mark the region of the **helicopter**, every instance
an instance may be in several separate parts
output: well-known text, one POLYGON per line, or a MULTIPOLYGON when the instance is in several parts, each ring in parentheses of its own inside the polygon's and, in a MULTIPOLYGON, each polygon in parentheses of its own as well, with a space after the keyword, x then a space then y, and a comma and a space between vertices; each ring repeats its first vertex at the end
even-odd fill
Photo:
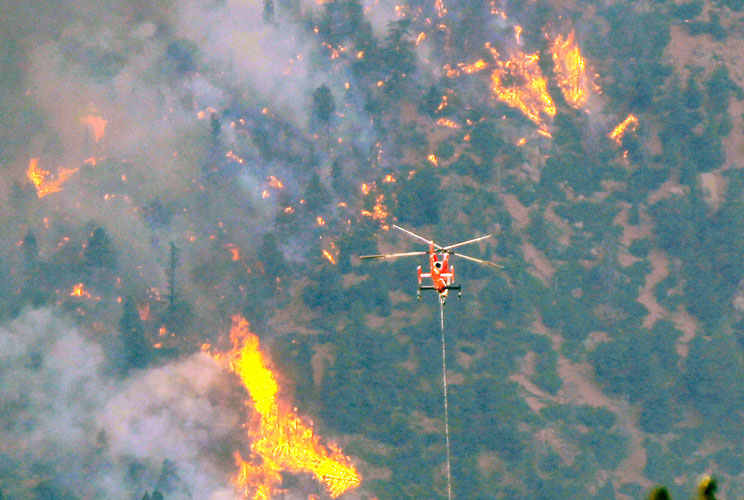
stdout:
POLYGON ((474 262, 498 268, 504 268, 501 265, 462 254, 454 251, 453 249, 490 238, 490 234, 446 246, 440 246, 432 240, 423 237, 411 231, 393 224, 393 227, 429 245, 429 251, 418 251, 388 254, 362 255, 359 259, 384 259, 425 255, 429 255, 429 273, 422 272, 421 264, 417 268, 418 280, 417 300, 421 300, 421 291, 430 290, 436 291, 439 295, 440 304, 444 305, 449 291, 455 289, 458 293, 458 299, 462 298, 461 285, 454 285, 455 277, 454 265, 449 262, 449 257, 453 255, 474 262), (432 280, 433 285, 422 285, 424 278, 432 280))

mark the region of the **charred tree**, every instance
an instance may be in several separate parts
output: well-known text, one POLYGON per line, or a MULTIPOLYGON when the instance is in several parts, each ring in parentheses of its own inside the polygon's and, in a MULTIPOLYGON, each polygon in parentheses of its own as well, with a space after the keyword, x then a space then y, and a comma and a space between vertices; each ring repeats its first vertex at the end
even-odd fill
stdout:
POLYGON ((169 266, 165 272, 167 278, 168 294, 168 307, 169 313, 174 312, 177 293, 176 292, 176 271, 178 260, 178 249, 174 242, 170 241, 170 251, 169 266))

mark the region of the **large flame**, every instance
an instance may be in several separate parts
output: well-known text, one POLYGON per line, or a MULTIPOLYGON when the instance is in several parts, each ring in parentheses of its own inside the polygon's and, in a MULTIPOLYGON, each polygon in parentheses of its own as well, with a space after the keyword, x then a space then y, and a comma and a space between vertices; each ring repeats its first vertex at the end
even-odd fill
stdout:
POLYGON ((62 190, 62 184, 73 174, 77 172, 77 169, 59 169, 55 180, 50 180, 50 172, 42 169, 38 165, 38 159, 32 157, 29 162, 29 166, 26 172, 28 178, 34 185, 36 189, 38 197, 41 198, 49 194, 55 193, 62 190))
POLYGON ((565 39, 560 35, 555 39, 552 48, 552 54, 554 62, 554 69, 558 85, 562 92, 567 103, 571 106, 577 109, 581 107, 586 103, 588 96, 588 79, 586 75, 586 64, 584 59, 581 55, 579 47, 574 43, 574 32, 572 31, 565 39))
POLYGON ((610 139, 612 139, 619 147, 622 143, 622 139, 627 130, 630 129, 631 132, 635 131, 639 123, 637 118, 634 114, 629 114, 627 118, 622 122, 617 125, 609 135, 610 139))
POLYGON ((249 331, 249 322, 241 316, 234 316, 230 336, 234 348, 226 355, 231 371, 237 374, 250 395, 252 404, 261 419, 258 428, 249 428, 248 432, 252 441, 251 450, 255 459, 249 462, 236 453, 234 458, 240 470, 235 483, 245 492, 245 496, 258 500, 270 499, 272 491, 283 481, 280 472, 309 472, 325 485, 330 497, 335 498, 361 484, 361 477, 351 462, 333 442, 323 446, 311 427, 302 422, 294 410, 285 407, 277 400, 278 384, 263 355, 259 349, 259 338, 249 331))
MULTIPOLYGON (((536 124, 544 126, 542 114, 552 117, 556 114, 556 107, 547 90, 547 84, 539 65, 539 53, 526 54, 518 50, 513 58, 505 62, 497 59, 496 66, 491 76, 493 92, 498 99, 510 106, 518 109, 536 124)), ((496 56, 499 56, 495 49, 491 49, 492 53, 496 56)))

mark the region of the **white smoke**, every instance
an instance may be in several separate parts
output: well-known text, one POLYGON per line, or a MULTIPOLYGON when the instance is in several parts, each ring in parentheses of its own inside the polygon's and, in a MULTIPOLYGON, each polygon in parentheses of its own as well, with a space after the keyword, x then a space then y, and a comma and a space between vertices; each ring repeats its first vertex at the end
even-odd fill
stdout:
POLYGON ((75 326, 48 309, 28 311, 0 328, 0 399, 2 406, 0 437, 4 452, 18 463, 17 474, 24 479, 34 479, 34 471, 41 463, 58 488, 74 489, 78 497, 101 498, 140 498, 145 491, 162 488, 168 499, 233 499, 238 497, 229 483, 232 470, 231 452, 236 436, 240 436, 240 404, 226 399, 224 372, 208 355, 200 353, 158 368, 134 373, 123 381, 105 374, 105 359, 102 347, 90 340, 75 326))

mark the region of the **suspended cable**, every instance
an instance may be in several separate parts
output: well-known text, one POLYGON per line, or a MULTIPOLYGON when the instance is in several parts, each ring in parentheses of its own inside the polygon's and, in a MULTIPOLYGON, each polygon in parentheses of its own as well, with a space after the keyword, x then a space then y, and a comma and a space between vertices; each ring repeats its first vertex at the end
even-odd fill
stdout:
POLYGON ((451 477, 450 441, 448 411, 448 389, 446 367, 446 351, 444 323, 444 300, 443 301, 440 296, 440 313, 441 335, 442 355, 443 387, 444 400, 445 420, 446 456, 447 491, 448 500, 452 500, 451 477))

